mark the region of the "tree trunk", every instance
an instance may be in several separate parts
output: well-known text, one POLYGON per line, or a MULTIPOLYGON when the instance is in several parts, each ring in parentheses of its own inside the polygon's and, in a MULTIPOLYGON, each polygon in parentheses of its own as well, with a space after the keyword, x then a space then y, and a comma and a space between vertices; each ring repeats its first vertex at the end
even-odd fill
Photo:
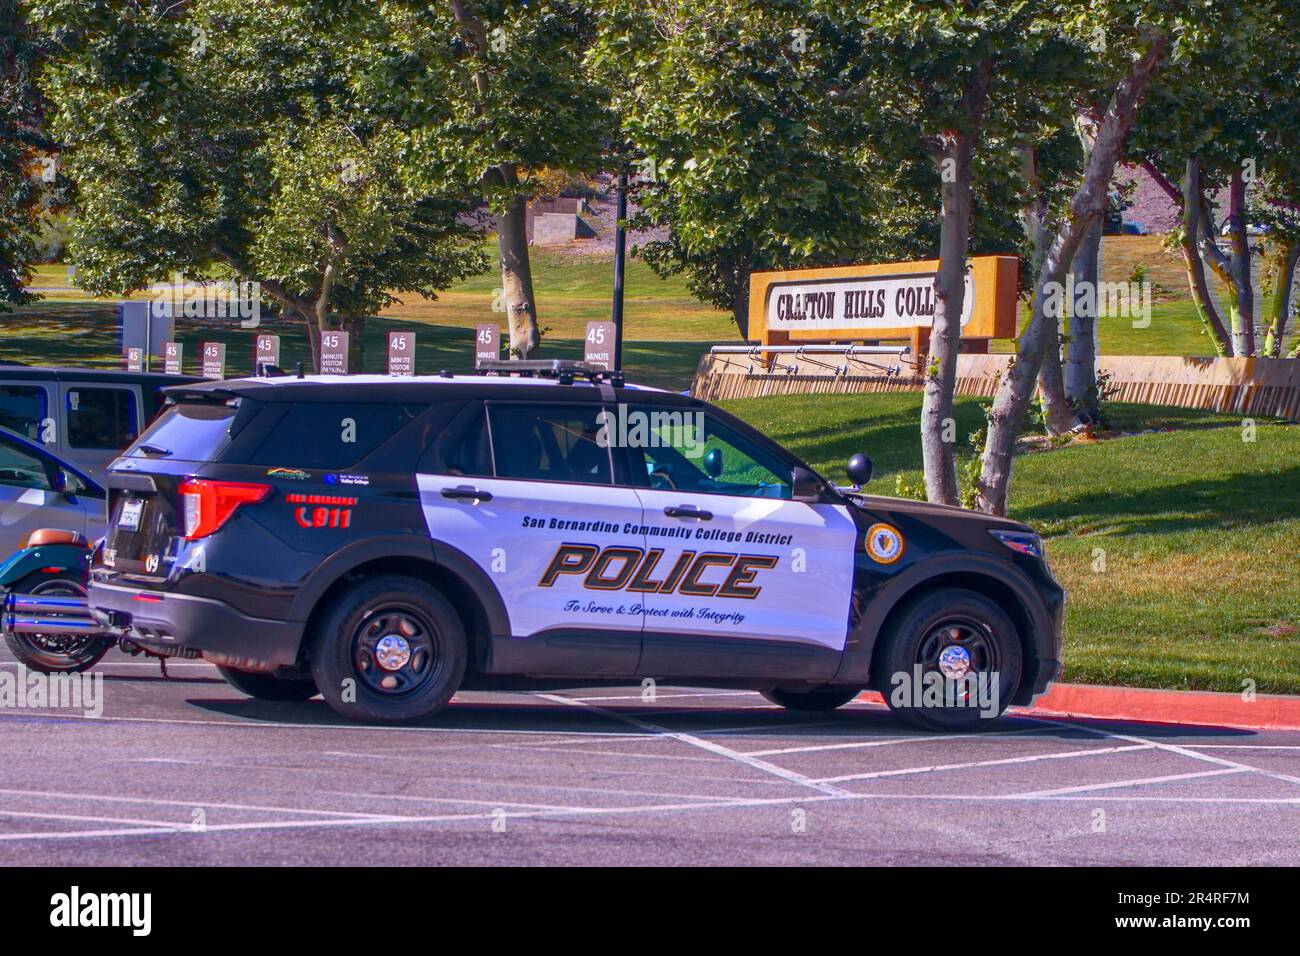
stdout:
POLYGON ((1104 214, 1109 186, 1123 143, 1134 122, 1140 102, 1159 63, 1164 59, 1168 45, 1167 34, 1155 33, 1145 54, 1132 64, 1128 75, 1119 83, 1099 127, 1096 142, 1086 164, 1082 184, 1073 197, 1064 222, 1059 227, 1036 278, 1033 314, 1019 341, 1014 362, 1001 385, 989 415, 989 427, 978 490, 977 507, 984 512, 1006 515, 1014 449, 1042 362, 1044 352, 1054 337, 1055 323, 1045 315, 1045 294, 1048 283, 1061 283, 1081 241, 1096 219, 1104 214))
POLYGON ((1300 258, 1300 240, 1290 238, 1282 241, 1274 256, 1277 272, 1274 277, 1273 292, 1266 305, 1267 312, 1264 317, 1266 324, 1266 338, 1261 355, 1279 358, 1287 332, 1295 268, 1300 258))
POLYGON ((1231 292, 1234 303, 1232 314, 1234 353, 1239 356, 1253 356, 1255 352, 1254 299, 1250 265, 1250 250, 1245 219, 1245 186, 1243 173, 1239 165, 1233 172, 1230 187, 1230 226, 1233 252, 1229 272, 1231 279, 1231 292))
POLYGON ((1202 221, 1203 200, 1199 160, 1194 157, 1187 160, 1182 187, 1182 225, 1180 244, 1193 301, 1206 332, 1210 337, 1218 356, 1232 354, 1232 344, 1218 311, 1206 279, 1205 266, 1200 249, 1201 233, 1204 225, 1202 221))
MULTIPOLYGON (((503 287, 503 295, 507 313, 510 339, 509 352, 511 358, 527 359, 537 351, 540 342, 526 232, 526 197, 517 193, 510 198, 498 224, 498 245, 503 287)), ((507 186, 514 187, 517 183, 517 174, 513 168, 507 167, 502 170, 507 186)))
POLYGON ((364 343, 365 317, 361 315, 349 314, 342 317, 342 330, 348 333, 349 337, 348 362, 348 369, 351 374, 360 374, 364 372, 364 364, 365 352, 364 343))
MULTIPOLYGON (((1231 334, 1224 332, 1229 354, 1242 355, 1246 340, 1242 317, 1243 301, 1248 309, 1251 303, 1248 253, 1244 258, 1246 265, 1246 298, 1242 297, 1239 268, 1241 259, 1226 254, 1219 248, 1212 215, 1205 197, 1204 180, 1199 162, 1193 158, 1188 165, 1188 179, 1193 181, 1192 198, 1196 199, 1198 228, 1196 234, 1198 253, 1222 284, 1228 297, 1231 334)), ((1233 230, 1233 241, 1236 246, 1237 230, 1234 224, 1240 222, 1240 209, 1230 215, 1230 225, 1233 230)), ((1230 192, 1230 204, 1237 204, 1240 200, 1234 187, 1230 192)))
POLYGON ((749 307, 747 289, 742 289, 739 282, 733 295, 731 311, 741 340, 748 341, 749 325, 749 307))
POLYGON ((1075 415, 1069 403, 1064 381, 1061 352, 1062 335, 1060 318, 1055 318, 1056 329, 1051 330, 1046 344, 1039 376, 1039 391, 1041 395, 1044 415, 1044 428, 1050 436, 1062 435, 1070 431, 1077 423, 1075 415))
MULTIPOLYGON (((1039 179, 1037 149, 1023 146, 1020 150, 1022 175, 1030 192, 1029 202, 1022 208, 1020 218, 1031 247, 1031 273, 1036 275, 1041 265, 1048 237, 1046 225, 1047 207, 1039 179)), ((1057 346, 1049 347, 1045 353, 1039 384, 1045 411, 1045 427, 1049 434, 1063 434, 1073 426, 1074 418, 1067 399, 1062 374, 1060 350, 1060 336, 1063 314, 1054 317, 1057 325, 1057 346)))
POLYGON ((957 362, 959 353, 972 213, 972 161, 974 148, 979 139, 992 72, 992 60, 978 62, 964 92, 963 105, 969 128, 943 136, 942 146, 936 145, 930 150, 941 172, 940 265, 935 280, 936 301, 930 339, 930 356, 926 366, 920 429, 927 498, 932 502, 959 506, 960 494, 955 461, 956 430, 954 408, 957 362))
POLYGON ((1067 356, 1064 379, 1067 397, 1077 416, 1085 421, 1094 422, 1099 419, 1101 397, 1097 385, 1098 321, 1097 293, 1100 273, 1100 257, 1103 221, 1099 216, 1087 230, 1075 255, 1072 269, 1075 292, 1070 308, 1067 356))

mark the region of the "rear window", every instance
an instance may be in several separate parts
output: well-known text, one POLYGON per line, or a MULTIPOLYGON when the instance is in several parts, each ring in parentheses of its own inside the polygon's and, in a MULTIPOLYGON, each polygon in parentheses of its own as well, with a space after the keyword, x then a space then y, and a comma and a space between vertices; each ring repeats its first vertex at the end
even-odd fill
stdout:
POLYGON ((232 404, 206 403, 184 403, 168 408, 141 437, 129 454, 141 457, 164 457, 192 461, 213 461, 230 442, 230 428, 238 409, 232 404), (144 444, 159 450, 147 453, 140 450, 144 444))
POLYGON ((336 470, 350 467, 366 457, 424 411, 424 407, 392 404, 368 404, 304 402, 293 404, 251 458, 250 464, 325 470, 336 470))
POLYGON ((47 415, 47 401, 45 389, 38 386, 16 385, 0 385, 0 425, 33 441, 41 441, 41 426, 47 415))

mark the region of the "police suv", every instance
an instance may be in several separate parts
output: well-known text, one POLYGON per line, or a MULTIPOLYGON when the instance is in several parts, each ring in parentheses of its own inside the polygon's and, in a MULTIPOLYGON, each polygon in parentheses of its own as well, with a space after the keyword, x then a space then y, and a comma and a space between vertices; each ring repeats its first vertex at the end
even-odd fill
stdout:
MULTIPOLYGON (((566 362, 514 362, 486 374, 419 377, 264 377, 174 387, 161 417, 108 469, 109 532, 92 564, 89 611, 106 629, 154 651, 211 660, 237 690, 261 699, 304 700, 320 693, 335 711, 356 720, 401 721, 427 717, 446 705, 457 690, 659 682, 754 689, 788 709, 830 711, 872 686, 906 719, 930 728, 968 728, 1042 692, 1058 672, 1064 593, 1048 570, 1040 539, 1024 525, 953 508, 869 495, 832 486, 793 455, 725 411, 684 396, 624 384, 621 376, 566 362)), ((871 464, 855 455, 849 477, 867 481, 871 464)))

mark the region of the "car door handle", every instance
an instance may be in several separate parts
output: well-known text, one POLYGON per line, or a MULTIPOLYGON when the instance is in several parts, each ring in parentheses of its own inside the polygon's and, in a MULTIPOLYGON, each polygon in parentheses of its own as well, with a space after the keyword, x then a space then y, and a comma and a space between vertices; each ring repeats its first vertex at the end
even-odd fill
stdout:
POLYGON ((469 486, 458 486, 441 489, 441 495, 446 498, 457 500, 471 500, 479 502, 484 502, 492 500, 492 493, 469 486))
POLYGON ((704 521, 708 521, 713 519, 713 515, 710 511, 698 509, 690 506, 668 506, 663 509, 665 515, 672 517, 689 518, 693 518, 704 521))

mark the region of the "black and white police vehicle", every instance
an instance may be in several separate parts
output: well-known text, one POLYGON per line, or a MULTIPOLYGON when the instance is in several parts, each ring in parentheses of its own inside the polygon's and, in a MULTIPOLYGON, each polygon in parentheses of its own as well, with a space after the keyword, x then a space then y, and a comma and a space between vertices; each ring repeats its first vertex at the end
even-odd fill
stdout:
MULTIPOLYGON (((784 449, 725 411, 689 397, 624 384, 620 376, 565 362, 502 363, 488 374, 417 377, 264 377, 174 387, 162 416, 108 469, 109 534, 92 564, 88 611, 106 630, 161 653, 209 659, 238 690, 258 698, 301 701, 319 693, 340 715, 373 722, 413 720, 436 713, 461 689, 665 683, 754 689, 792 710, 831 710, 872 686, 905 718, 929 728, 964 729, 1038 695, 1058 673, 1064 592, 1049 573, 1040 539, 1023 524, 966 511, 836 488, 784 449)), ((855 455, 849 477, 868 480, 870 463, 855 455)))

